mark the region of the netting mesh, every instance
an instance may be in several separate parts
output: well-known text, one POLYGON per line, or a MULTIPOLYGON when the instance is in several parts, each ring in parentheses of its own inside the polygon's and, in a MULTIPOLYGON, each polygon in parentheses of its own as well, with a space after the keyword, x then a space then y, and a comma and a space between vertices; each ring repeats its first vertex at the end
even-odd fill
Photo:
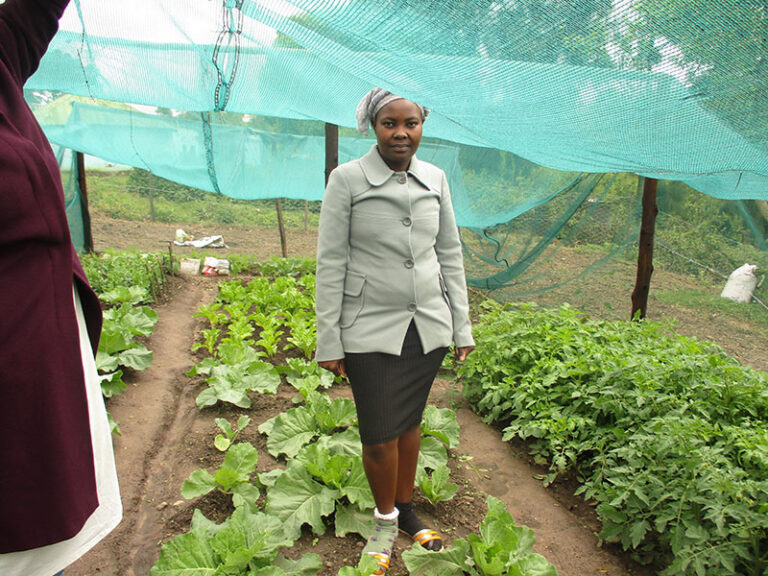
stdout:
MULTIPOLYGON (((456 1, 221 0, 191 3, 176 0, 75 0, 64 15, 60 31, 27 89, 50 139, 57 144, 139 168, 185 184, 236 198, 320 199, 324 184, 322 122, 341 125, 340 161, 360 155, 372 141, 352 137, 355 104, 371 86, 381 86, 432 108, 420 156, 446 169, 456 198, 457 221, 466 228, 465 243, 479 265, 474 281, 492 287, 532 273, 531 261, 546 254, 558 243, 587 234, 588 221, 609 213, 610 245, 627 245, 636 233, 636 187, 624 179, 586 175, 628 173, 681 182, 714 197, 733 200, 768 200, 768 162, 766 13, 762 2, 749 0, 685 1, 680 0, 456 1), (527 230, 526 234, 499 231, 511 221, 527 230), (498 259, 506 270, 494 271, 498 259)), ((765 218, 753 206, 734 209, 757 248, 763 243, 765 218)))

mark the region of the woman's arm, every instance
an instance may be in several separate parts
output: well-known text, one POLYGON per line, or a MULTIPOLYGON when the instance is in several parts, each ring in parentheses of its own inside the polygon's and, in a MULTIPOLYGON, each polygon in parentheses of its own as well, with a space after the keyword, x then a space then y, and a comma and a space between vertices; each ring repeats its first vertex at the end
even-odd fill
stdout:
POLYGON ((436 240, 435 248, 451 306, 453 322, 453 336, 456 347, 457 357, 464 358, 474 347, 474 342, 471 330, 465 273, 464 273, 462 249, 452 205, 449 187, 446 177, 443 175, 441 187, 439 231, 436 240))
POLYGON ((345 358, 341 338, 340 321, 349 246, 349 237, 351 206, 351 197, 347 181, 338 170, 334 170, 330 176, 321 208, 318 237, 316 288, 317 344, 316 358, 318 362, 339 360, 345 358))
POLYGON ((9 70, 20 88, 36 70, 41 59, 58 29, 58 22, 70 0, 6 0, 5 4, 0 4, 0 59, 9 70))

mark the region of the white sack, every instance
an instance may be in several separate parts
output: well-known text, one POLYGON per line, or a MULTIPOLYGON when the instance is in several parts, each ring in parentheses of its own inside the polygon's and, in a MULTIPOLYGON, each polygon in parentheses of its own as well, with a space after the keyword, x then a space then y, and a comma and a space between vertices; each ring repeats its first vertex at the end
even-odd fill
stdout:
POLYGON ((724 288, 721 293, 721 297, 730 299, 736 302, 750 302, 757 283, 757 278, 754 273, 758 266, 746 263, 732 272, 729 277, 724 288))

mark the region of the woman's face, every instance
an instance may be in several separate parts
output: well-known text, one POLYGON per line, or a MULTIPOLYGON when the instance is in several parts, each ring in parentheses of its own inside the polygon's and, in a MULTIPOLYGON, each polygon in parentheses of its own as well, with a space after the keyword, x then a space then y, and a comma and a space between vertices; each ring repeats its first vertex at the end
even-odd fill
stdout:
POLYGON ((418 147, 422 136, 422 121, 420 108, 413 102, 403 99, 398 99, 386 105, 378 112, 374 124, 374 131, 377 137, 379 153, 387 165, 394 171, 400 172, 407 170, 411 159, 418 147))

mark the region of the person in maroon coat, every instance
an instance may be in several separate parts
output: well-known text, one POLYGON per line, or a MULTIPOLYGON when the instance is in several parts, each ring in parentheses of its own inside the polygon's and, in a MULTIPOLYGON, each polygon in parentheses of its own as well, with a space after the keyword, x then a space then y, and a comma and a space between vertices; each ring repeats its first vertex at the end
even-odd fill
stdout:
POLYGON ((64 197, 58 163, 46 138, 23 97, 23 84, 36 69, 58 27, 58 22, 69 0, 8 0, 0 6, 0 268, 3 280, 0 286, 0 526, 0 575, 50 576, 64 568, 107 534, 120 521, 121 510, 110 435, 93 359, 98 343, 102 318, 98 299, 90 288, 71 241, 65 211, 64 197))

